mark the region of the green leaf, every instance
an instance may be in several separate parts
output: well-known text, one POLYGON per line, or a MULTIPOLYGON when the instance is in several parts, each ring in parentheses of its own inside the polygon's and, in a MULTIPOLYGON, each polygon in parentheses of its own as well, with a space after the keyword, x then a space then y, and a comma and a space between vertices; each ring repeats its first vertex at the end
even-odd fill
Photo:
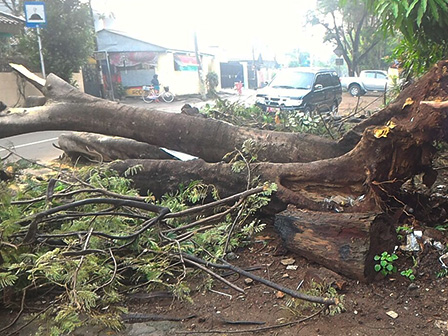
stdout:
POLYGON ((406 17, 409 17, 409 15, 414 8, 415 6, 419 1, 420 0, 414 0, 411 4, 411 6, 410 4, 406 13, 406 17))
POLYGON ((379 255, 375 255, 374 258, 375 262, 376 261, 380 260, 380 256, 379 255))
POLYGON ((447 13, 448 11, 448 3, 447 5, 446 0, 435 0, 439 6, 442 10, 443 12, 447 13))
POLYGON ((387 264, 388 266, 388 262, 385 260, 381 260, 380 264, 382 267, 386 267, 387 264))
POLYGON ((378 264, 377 263, 374 267, 375 271, 378 272, 381 270, 381 266, 378 264))
POLYGON ((433 16, 436 21, 439 21, 439 14, 437 6, 434 0, 429 0, 429 6, 431 11, 431 15, 433 16))
POLYGON ((398 16, 398 4, 396 2, 392 2, 391 4, 392 8, 392 13, 395 18, 399 17, 398 16))
POLYGON ((418 27, 422 26, 421 25, 421 22, 424 14, 425 14, 427 7, 427 1, 429 0, 421 0, 421 4, 419 8, 418 9, 416 22, 418 27))
POLYGON ((392 264, 388 264, 386 267, 386 268, 388 271, 392 271, 394 267, 393 266, 392 264))

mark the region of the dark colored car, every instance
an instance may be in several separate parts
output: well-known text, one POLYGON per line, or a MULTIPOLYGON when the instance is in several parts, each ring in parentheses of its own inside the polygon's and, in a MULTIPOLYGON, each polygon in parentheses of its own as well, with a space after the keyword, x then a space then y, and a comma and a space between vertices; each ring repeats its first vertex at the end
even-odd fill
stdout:
POLYGON ((271 82, 265 87, 259 90, 256 96, 256 105, 260 107, 265 111, 274 112, 277 110, 297 110, 311 114, 317 110, 321 112, 328 111, 333 113, 337 113, 338 107, 342 100, 342 90, 340 81, 336 71, 327 69, 305 68, 286 68, 279 71, 271 82))

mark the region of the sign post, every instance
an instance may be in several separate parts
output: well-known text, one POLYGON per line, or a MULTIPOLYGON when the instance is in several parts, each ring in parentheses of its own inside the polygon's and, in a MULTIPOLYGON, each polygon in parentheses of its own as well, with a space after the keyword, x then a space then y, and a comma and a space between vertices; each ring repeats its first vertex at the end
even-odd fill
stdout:
POLYGON ((42 46, 40 34, 40 27, 46 26, 45 3, 38 1, 34 1, 32 2, 26 2, 24 3, 26 23, 26 27, 32 28, 36 28, 37 35, 38 39, 38 43, 40 59, 42 75, 45 80, 46 77, 44 60, 42 50, 42 46))

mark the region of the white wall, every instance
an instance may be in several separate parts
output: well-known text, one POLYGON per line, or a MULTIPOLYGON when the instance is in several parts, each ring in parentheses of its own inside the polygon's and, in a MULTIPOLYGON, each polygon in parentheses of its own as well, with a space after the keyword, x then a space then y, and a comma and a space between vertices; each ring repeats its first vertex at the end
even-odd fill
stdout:
MULTIPOLYGON (((20 77, 14 73, 4 72, 0 72, 0 101, 4 102, 6 105, 11 107, 16 106, 23 106, 25 97, 30 96, 42 96, 43 94, 33 86, 20 77)), ((73 74, 73 79, 77 82, 77 86, 80 90, 84 92, 84 87, 83 85, 82 72, 73 74)), ((40 73, 36 75, 41 76, 40 73)))

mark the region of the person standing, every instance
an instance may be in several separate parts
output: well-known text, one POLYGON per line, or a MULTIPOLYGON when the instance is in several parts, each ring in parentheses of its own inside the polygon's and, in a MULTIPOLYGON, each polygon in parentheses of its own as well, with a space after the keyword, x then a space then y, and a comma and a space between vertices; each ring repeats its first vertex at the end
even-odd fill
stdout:
POLYGON ((158 75, 156 74, 155 73, 152 80, 151 81, 152 86, 153 84, 154 90, 156 95, 158 95, 160 91, 160 83, 158 79, 158 75))

